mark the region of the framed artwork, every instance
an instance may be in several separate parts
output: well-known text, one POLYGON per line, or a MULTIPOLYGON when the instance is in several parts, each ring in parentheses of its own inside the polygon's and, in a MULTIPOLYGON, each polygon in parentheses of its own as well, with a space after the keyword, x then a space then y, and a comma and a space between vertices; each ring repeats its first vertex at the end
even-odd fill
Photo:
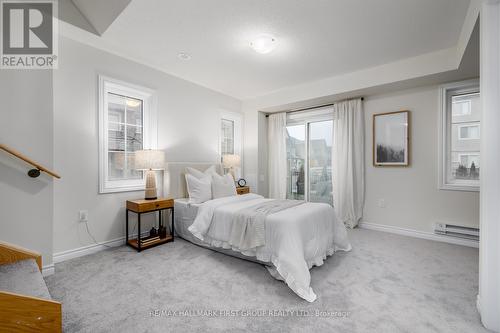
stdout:
POLYGON ((395 166, 404 167, 409 166, 410 162, 410 111, 399 111, 377 114, 373 114, 373 165, 377 167, 390 166, 395 166))

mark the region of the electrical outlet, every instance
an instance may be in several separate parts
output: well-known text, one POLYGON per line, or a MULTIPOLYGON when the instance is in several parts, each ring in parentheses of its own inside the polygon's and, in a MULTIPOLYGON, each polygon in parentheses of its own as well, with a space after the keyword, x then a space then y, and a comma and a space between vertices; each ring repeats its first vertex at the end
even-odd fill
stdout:
POLYGON ((79 221, 80 223, 84 223, 88 221, 88 211, 86 210, 80 210, 79 213, 79 221))
POLYGON ((379 208, 386 208, 387 204, 386 205, 386 200, 384 199, 379 199, 378 204, 379 208))

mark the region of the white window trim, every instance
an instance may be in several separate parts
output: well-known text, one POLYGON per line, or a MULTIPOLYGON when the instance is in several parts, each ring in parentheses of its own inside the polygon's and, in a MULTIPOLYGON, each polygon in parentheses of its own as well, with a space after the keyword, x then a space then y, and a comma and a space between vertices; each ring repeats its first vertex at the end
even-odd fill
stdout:
POLYGON ((459 125, 458 128, 458 140, 464 141, 473 140, 479 140, 480 138, 480 124, 465 124, 463 125, 459 125), (461 137, 461 128, 465 128, 463 127, 478 127, 479 138, 467 138, 461 137))
POLYGON ((108 142, 107 137, 108 133, 107 112, 107 100, 108 92, 119 94, 142 100, 143 102, 143 149, 153 149, 157 148, 157 97, 154 90, 129 83, 105 76, 99 74, 98 78, 99 94, 98 98, 99 120, 99 193, 109 193, 144 190, 145 182, 144 178, 133 180, 118 180, 112 181, 108 180, 108 142))
POLYGON ((448 179, 448 170, 449 158, 447 154, 451 136, 451 128, 448 128, 448 107, 450 102, 447 97, 449 91, 459 90, 465 94, 476 92, 479 85, 479 80, 475 79, 441 85, 439 88, 439 129, 438 138, 439 142, 438 147, 438 188, 442 190, 472 191, 479 192, 480 188, 476 181, 458 181, 451 183, 448 179))
POLYGON ((243 167, 243 147, 243 130, 242 126, 243 122, 243 114, 236 112, 223 110, 220 111, 220 115, 218 123, 219 125, 219 139, 218 145, 219 161, 222 162, 222 139, 223 135, 221 125, 222 119, 229 120, 234 123, 234 154, 239 155, 241 160, 240 165, 240 171, 242 175, 243 167))

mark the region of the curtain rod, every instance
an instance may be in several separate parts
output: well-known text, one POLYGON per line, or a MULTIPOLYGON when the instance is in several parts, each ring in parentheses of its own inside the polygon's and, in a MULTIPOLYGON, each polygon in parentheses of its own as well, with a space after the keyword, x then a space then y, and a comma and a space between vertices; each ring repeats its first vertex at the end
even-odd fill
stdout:
MULTIPOLYGON (((290 113, 307 111, 310 110, 325 107, 332 106, 342 101, 338 101, 338 102, 321 105, 308 107, 305 108, 295 109, 288 111, 283 111, 286 113, 290 113)), ((265 118, 269 117, 269 114, 266 114, 265 118)), ((363 101, 364 101, 364 97, 359 98, 363 101)))

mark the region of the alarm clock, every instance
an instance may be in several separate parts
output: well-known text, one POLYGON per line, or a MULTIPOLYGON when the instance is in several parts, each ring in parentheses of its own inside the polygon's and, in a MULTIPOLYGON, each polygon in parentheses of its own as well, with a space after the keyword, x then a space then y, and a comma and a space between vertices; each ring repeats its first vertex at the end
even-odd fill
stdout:
POLYGON ((246 180, 242 178, 237 181, 239 187, 243 187, 246 186, 246 180))

